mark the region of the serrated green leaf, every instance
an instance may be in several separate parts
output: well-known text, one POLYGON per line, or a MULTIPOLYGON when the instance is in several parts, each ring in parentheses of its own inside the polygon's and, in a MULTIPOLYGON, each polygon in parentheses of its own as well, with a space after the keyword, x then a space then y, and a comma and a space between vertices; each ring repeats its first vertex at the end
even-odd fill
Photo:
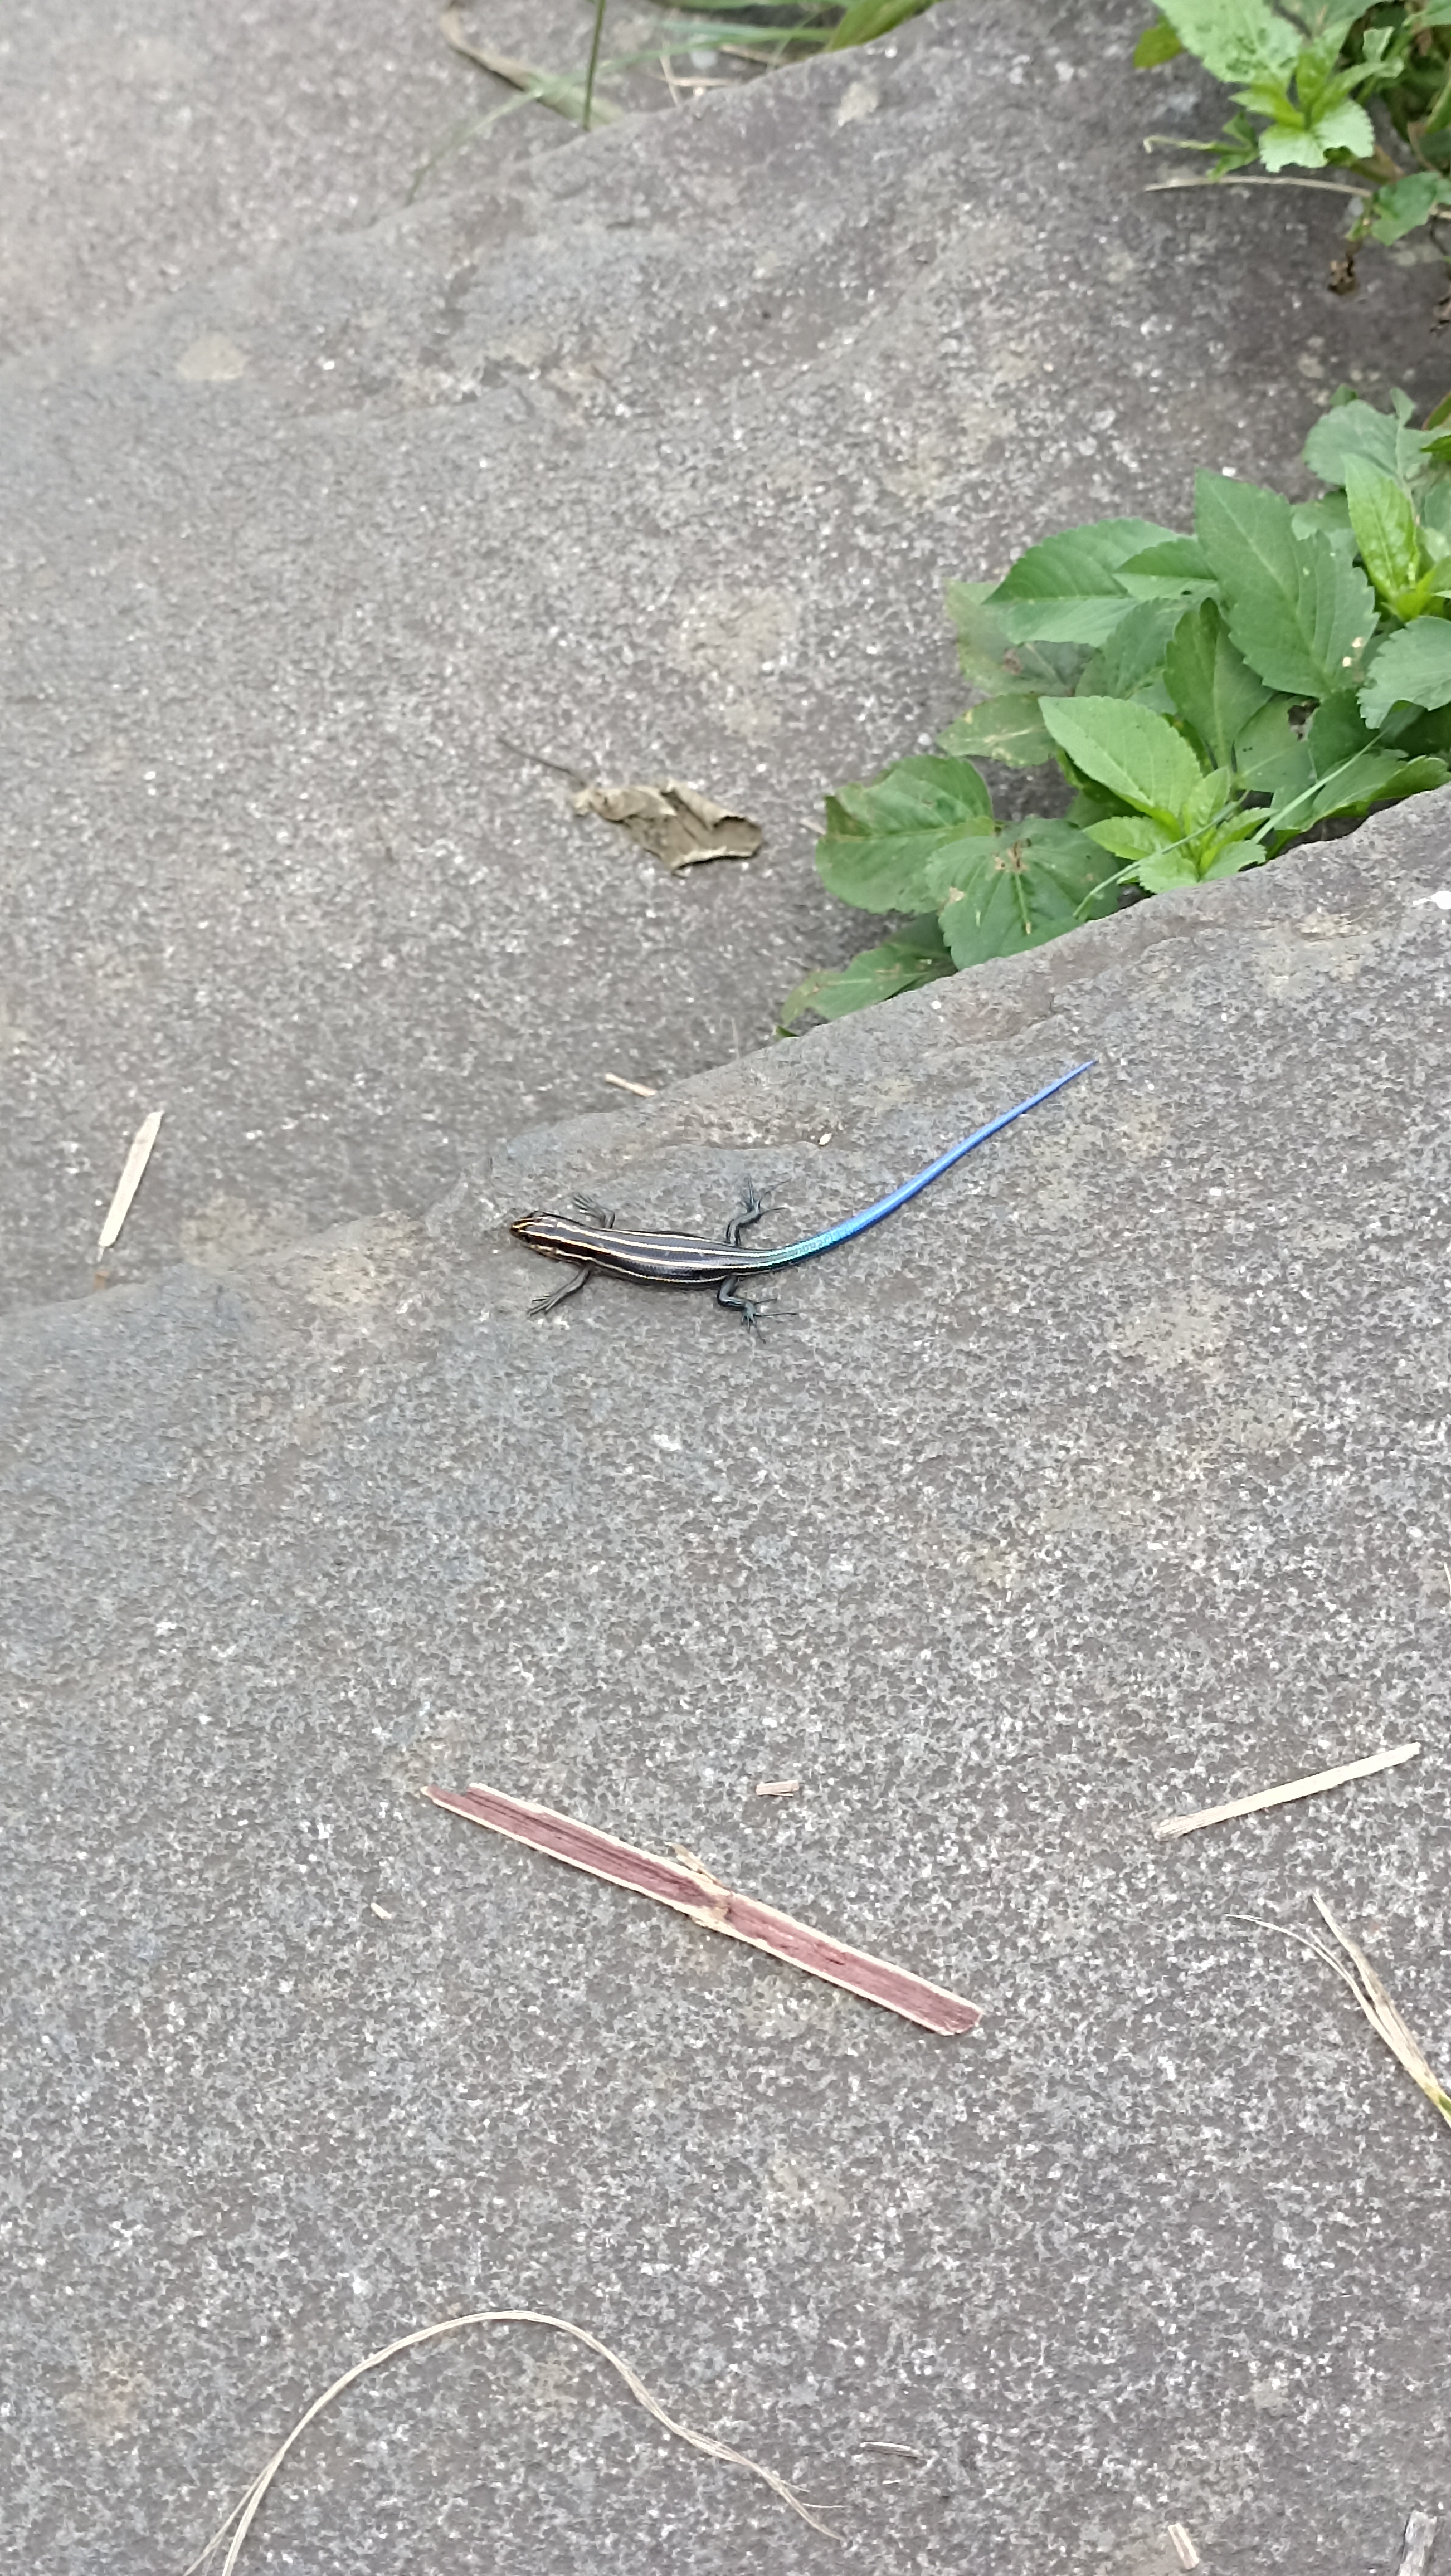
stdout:
POLYGON ((1055 758, 1055 747, 1042 722, 1037 697, 1016 694, 998 696, 968 710, 938 737, 940 748, 951 755, 992 759, 1015 768, 1032 768, 1055 758))
POLYGON ((1074 694, 1137 700, 1167 714, 1172 704, 1163 685, 1163 665, 1168 642, 1183 612, 1183 599, 1139 601, 1121 621, 1105 644, 1089 657, 1074 694))
POLYGON ((921 916, 885 942, 855 955, 844 968, 812 970, 794 989, 781 1008, 779 1026, 786 1032, 809 1010, 828 1022, 955 971, 935 913, 921 916))
POLYGON ((1122 862, 1131 864, 1152 858, 1181 837, 1169 828, 1140 814, 1119 814, 1089 825, 1086 834, 1103 849, 1122 862))
POLYGON ((1258 72, 1271 71, 1286 77, 1293 69, 1304 42, 1301 34, 1261 0, 1172 0, 1163 13, 1187 50, 1195 55, 1215 78, 1226 83, 1253 78, 1258 72))
POLYGON ((1202 777, 1184 804, 1180 818, 1184 832, 1195 835, 1208 834, 1213 826, 1226 820, 1232 794, 1233 781, 1230 767, 1217 767, 1202 777))
POLYGON ((1132 597, 1141 600, 1177 600, 1186 606, 1215 588, 1211 567, 1195 539, 1183 537, 1140 551, 1118 568, 1116 577, 1121 587, 1132 597))
POLYGON ((1393 600, 1417 581, 1422 568, 1421 548, 1414 507, 1399 481, 1362 456, 1352 455, 1346 459, 1345 495, 1352 527, 1364 566, 1382 597, 1393 600))
POLYGON ((1355 541, 1344 491, 1334 490, 1315 502, 1293 504, 1291 511, 1292 530, 1299 537, 1323 532, 1339 547, 1348 552, 1353 552, 1355 541))
POLYGON ((828 888, 848 902, 868 911, 922 913, 934 903, 930 866, 941 846, 961 838, 989 834, 994 830, 990 793, 969 762, 918 754, 894 764, 875 783, 845 786, 826 800, 827 829, 816 848, 817 867, 828 888))
POLYGON ((1420 171, 1377 188, 1371 201, 1368 226, 1375 239, 1389 246, 1425 222, 1436 205, 1451 202, 1451 188, 1441 173, 1420 171))
POLYGON ((1372 730, 1385 721, 1393 706, 1403 703, 1431 711, 1451 703, 1451 621, 1427 615, 1385 638, 1373 658, 1366 684, 1359 693, 1360 712, 1372 730))
POLYGON ((1290 724, 1289 711, 1293 701, 1283 697, 1272 700, 1249 721, 1235 743, 1234 764, 1237 786, 1245 794, 1296 794, 1311 783, 1312 773, 1309 750, 1290 724))
POLYGON ((1236 741, 1271 693, 1249 668, 1232 641, 1222 613, 1214 601, 1208 601, 1180 618, 1166 651, 1164 672, 1166 687, 1176 709, 1193 728, 1217 765, 1234 767, 1236 741))
POLYGON ((937 865, 942 933, 958 967, 1038 946, 1090 918, 1117 908, 1112 862, 1084 834, 1059 818, 1035 818, 996 831, 990 842, 979 840, 940 854, 937 865))
POLYGON ((1343 150, 1359 158, 1373 153, 1376 144, 1370 118, 1360 103, 1347 98, 1311 124, 1297 125, 1277 120, 1268 126, 1260 137, 1260 157, 1267 171, 1274 172, 1286 167, 1323 168, 1332 151, 1343 150))
POLYGON ((1103 785, 1132 808, 1174 826, 1187 799, 1193 794, 1203 771, 1190 745, 1163 716, 1137 704, 1105 698, 1076 698, 1043 704, 1044 724, 1076 768, 1103 785))
POLYGON ((1344 486, 1348 459, 1355 454, 1411 487, 1427 473, 1432 440, 1403 420, 1382 412, 1356 395, 1348 400, 1335 399, 1308 433, 1302 453, 1306 464, 1325 484, 1344 486))
POLYGON ((1368 748, 1357 752, 1315 782, 1307 792, 1292 800, 1276 798, 1270 818, 1277 831, 1302 835, 1318 822, 1362 816, 1374 805, 1394 801, 1443 783, 1448 773, 1446 763, 1436 758, 1403 759, 1397 752, 1368 748))
POLYGON ((1171 537, 1174 532, 1137 519, 1106 520, 1064 531, 1025 550, 989 597, 989 604, 1014 644, 1040 640, 1095 646, 1102 644, 1132 604, 1116 578, 1116 568, 1131 556, 1171 537))
POLYGON ((1374 595, 1363 572, 1338 552, 1326 535, 1295 536, 1289 504, 1278 493, 1205 472, 1196 479, 1196 527, 1226 598, 1230 637, 1251 668, 1274 689, 1302 698, 1319 698, 1357 678, 1361 653, 1373 634, 1377 617, 1374 595))
POLYGON ((1086 655, 1083 647, 1035 642, 1012 643, 1001 621, 986 604, 996 585, 985 582, 951 582, 947 587, 947 607, 956 631, 959 662, 966 680, 994 695, 1058 693, 1070 692, 1086 655))
POLYGON ((1152 68, 1178 57, 1184 50, 1181 40, 1165 19, 1159 17, 1141 34, 1134 47, 1131 59, 1135 68, 1152 68))

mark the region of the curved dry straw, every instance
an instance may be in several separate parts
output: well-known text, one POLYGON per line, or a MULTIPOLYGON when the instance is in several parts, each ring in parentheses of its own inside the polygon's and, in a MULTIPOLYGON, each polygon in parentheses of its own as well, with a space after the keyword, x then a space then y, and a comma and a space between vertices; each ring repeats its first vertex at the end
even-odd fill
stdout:
POLYGON ((1243 1918, 1290 1939, 1335 1972, 1346 1985, 1368 2021, 1446 2123, 1451 2127, 1451 2093, 1434 2073, 1422 2049, 1363 1950, 1337 1922, 1318 1893, 1313 1893, 1313 1901, 1334 1940, 1351 1962, 1350 1966, 1316 1933, 1255 1918, 1243 1918))
POLYGON ((490 2325, 538 2325, 570 2337, 606 2362, 619 2376, 639 2404, 673 2436, 705 2456, 745 2469, 771 2489, 787 2506, 814 2529, 833 2539, 840 2537, 812 2512, 777 2473, 715 2437, 695 2431, 669 2415, 629 2365, 598 2338, 572 2322, 535 2311, 492 2310, 470 2313, 415 2330, 353 2365, 313 2402, 184 2573, 194 2576, 233 2533, 219 2576, 232 2576, 250 2529, 273 2482, 294 2446, 317 2417, 358 2380, 406 2351, 467 2328, 490 2325))

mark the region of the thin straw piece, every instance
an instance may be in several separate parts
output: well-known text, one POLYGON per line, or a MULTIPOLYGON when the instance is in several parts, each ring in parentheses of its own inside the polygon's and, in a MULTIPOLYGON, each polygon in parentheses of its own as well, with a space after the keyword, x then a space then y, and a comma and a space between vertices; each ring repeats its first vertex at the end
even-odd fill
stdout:
POLYGON ((1369 1776, 1418 1756, 1421 1746, 1412 1742, 1216 1807, 1157 1823, 1153 1829, 1156 1839, 1169 1839, 1337 1787, 1352 1780, 1369 1776))
POLYGON ((364 2376, 408 2350, 474 2326, 523 2324, 543 2326, 573 2339, 610 2364, 640 2405, 671 2434, 705 2456, 741 2467, 757 2477, 810 2526, 829 2537, 840 2538, 795 2493, 778 2474, 715 2437, 695 2431, 670 2416, 626 2362, 587 2330, 569 2321, 539 2312, 498 2310, 470 2313, 415 2330, 353 2365, 308 2407, 252 2484, 184 2573, 195 2576, 222 2544, 233 2524, 237 2525, 219 2576, 232 2576, 248 2534, 269 2489, 295 2444, 321 2413, 364 2376))
POLYGON ((162 1122, 163 1110, 156 1110, 146 1117, 136 1132, 98 1238, 98 1257, 113 1245, 118 1237, 146 1168, 162 1122))
POLYGON ((597 1828, 500 1791, 477 1785, 463 1792, 427 1788, 421 1793, 435 1804, 581 1870, 680 1911, 703 1927, 736 1939, 880 2005, 942 2036, 970 2031, 982 2017, 979 2008, 912 1973, 841 1942, 760 1901, 726 1888, 695 1856, 680 1848, 676 1862, 650 1855, 597 1828))
POLYGON ((1343 1981, 1375 2031, 1445 2121, 1451 2127, 1451 2092, 1435 2075, 1421 2047, 1364 1952, 1338 1924, 1317 1892, 1312 1900, 1335 1941, 1353 1964, 1349 1968, 1320 1935, 1256 1918, 1246 1918, 1288 1938, 1330 1967, 1343 1981))

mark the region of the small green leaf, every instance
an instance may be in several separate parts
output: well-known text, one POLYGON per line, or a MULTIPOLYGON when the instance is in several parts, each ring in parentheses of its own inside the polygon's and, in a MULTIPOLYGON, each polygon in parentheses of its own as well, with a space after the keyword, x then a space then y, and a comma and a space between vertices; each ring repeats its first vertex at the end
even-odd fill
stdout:
POLYGON ((1253 670, 1273 688, 1298 697, 1320 698, 1357 677, 1360 656, 1376 625, 1375 597, 1364 574, 1321 534, 1295 536, 1289 504, 1278 493, 1203 472, 1196 479, 1196 526, 1228 603, 1228 625, 1235 645, 1253 670))
POLYGON ((1288 167, 1323 168, 1331 152, 1341 150, 1362 158, 1375 151, 1374 131, 1365 109, 1357 102, 1347 98, 1312 124, 1294 124, 1276 119, 1260 136, 1260 157, 1266 169, 1272 172, 1288 167))
POLYGON ((826 800, 827 830, 815 849, 818 869, 829 889, 848 902, 870 911, 922 913, 934 902, 929 866, 942 845, 967 836, 989 834, 994 828, 990 795, 980 776, 969 762, 916 754, 895 764, 869 785, 847 785, 826 800))
POLYGON ((1388 245, 1399 241, 1403 236, 1424 223, 1437 205, 1451 201, 1451 188, 1441 173, 1418 171, 1376 189, 1370 205, 1369 228, 1374 238, 1388 245))
POLYGON ((1362 561, 1381 597, 1391 600, 1418 580, 1422 567, 1421 548, 1414 509, 1407 493, 1396 479, 1362 456, 1351 455, 1346 462, 1345 492, 1351 522, 1362 561))
POLYGON ((1014 694, 998 696, 971 708, 938 736, 940 748, 951 755, 993 759, 1013 768, 1032 768, 1053 759, 1056 749, 1041 720, 1037 697, 1014 694))
POLYGON ((967 681, 993 694, 1070 693, 1084 658, 1083 647, 1035 642, 1012 643, 1001 620, 986 603, 996 585, 986 582, 953 582, 947 586, 947 607, 956 630, 960 666, 967 681))
POLYGON ((1213 827, 1226 819, 1226 810, 1231 800, 1233 781, 1231 768, 1221 766, 1202 776, 1185 802, 1179 819, 1185 832, 1194 835, 1208 834, 1213 827))
POLYGON ((1025 550, 989 597, 989 603, 1013 643, 1041 640, 1092 645, 1102 644, 1131 604, 1115 577, 1117 566, 1149 546, 1171 538, 1174 532, 1137 519, 1104 520, 1062 532, 1025 550))
POLYGON ((1045 725, 1074 766, 1137 810, 1173 826, 1203 773, 1191 746, 1162 715, 1133 703, 1104 698, 1076 698, 1045 703, 1042 710, 1045 725))
POLYGON ((943 939, 935 912, 927 913, 884 942, 855 956, 843 969, 815 969, 798 984, 782 1007, 779 1024, 785 1032, 809 1010, 827 1022, 953 972, 953 961, 943 939))
POLYGON ((1134 68, 1152 68, 1171 60, 1183 53, 1185 47, 1165 18, 1159 17, 1138 37, 1131 58, 1134 68))
POLYGON ((1366 724, 1378 729, 1395 705, 1404 703, 1431 711, 1451 703, 1451 621, 1426 615, 1382 641, 1371 664, 1368 679, 1358 698, 1366 724))
POLYGON ((1303 448, 1304 463, 1324 482, 1336 487, 1344 484, 1349 457, 1358 455, 1409 486, 1425 474, 1433 441, 1403 420, 1381 412, 1358 396, 1334 401, 1309 432, 1303 448))
POLYGON ((1153 858, 1181 836, 1164 825, 1138 814, 1121 814, 1087 826, 1088 836, 1117 859, 1130 864, 1153 858))
POLYGON ((1234 746, 1250 720, 1268 700, 1269 692, 1235 648, 1221 612, 1213 601, 1208 600, 1179 619, 1166 654, 1164 675, 1167 688, 1176 709, 1194 729, 1217 765, 1234 766, 1234 746))
POLYGON ((1032 817, 938 857, 942 933, 959 968, 1040 945, 1078 925, 1084 919, 1115 910, 1118 901, 1112 864, 1087 836, 1060 819, 1032 817))

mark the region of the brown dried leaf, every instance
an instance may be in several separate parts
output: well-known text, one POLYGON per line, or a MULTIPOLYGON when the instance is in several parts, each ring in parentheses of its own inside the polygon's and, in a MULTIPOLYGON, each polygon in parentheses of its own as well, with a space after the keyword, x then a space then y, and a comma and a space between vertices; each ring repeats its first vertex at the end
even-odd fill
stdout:
POLYGON ((763 838, 762 828, 752 820, 717 803, 689 785, 668 778, 659 782, 587 786, 573 799, 576 812, 591 813, 623 829, 673 874, 715 859, 748 860, 758 854, 763 838))

